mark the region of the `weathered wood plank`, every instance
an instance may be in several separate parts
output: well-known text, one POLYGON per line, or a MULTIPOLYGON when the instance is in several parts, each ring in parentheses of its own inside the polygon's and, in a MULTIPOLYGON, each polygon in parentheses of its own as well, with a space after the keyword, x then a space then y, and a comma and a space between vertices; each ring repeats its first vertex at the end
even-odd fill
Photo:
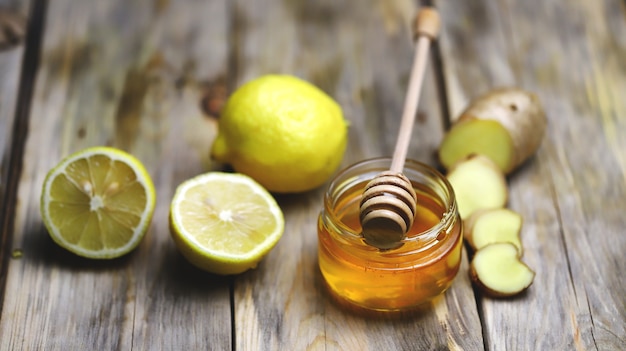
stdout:
POLYGON ((228 72, 228 1, 162 1, 56 1, 49 2, 36 86, 16 210, 13 244, 23 251, 22 259, 10 260, 0 326, 0 348, 14 350, 38 349, 57 350, 82 349, 104 350, 113 349, 231 349, 230 281, 203 273, 193 268, 177 253, 169 236, 167 220, 169 202, 177 183, 207 169, 208 142, 216 130, 200 109, 200 101, 208 86, 228 72), (79 259, 60 249, 49 239, 39 216, 39 192, 46 172, 64 155, 90 145, 112 145, 128 150, 144 162, 157 187, 157 206, 150 231, 137 250, 126 257, 109 262, 95 262, 79 259))
MULTIPOLYGON (((236 41, 236 86, 261 74, 274 73, 294 74, 315 83, 338 101, 350 123, 349 144, 342 166, 367 158, 392 155, 413 55, 410 27, 417 6, 411 1, 366 2, 357 6, 347 1, 290 2, 286 6, 281 2, 264 1, 240 2, 235 5, 236 41)), ((472 290, 466 275, 461 274, 449 292, 416 316, 396 319, 364 318, 341 309, 333 303, 325 290, 317 264, 316 220, 322 206, 323 188, 295 196, 281 196, 277 199, 285 212, 286 224, 285 234, 277 246, 257 269, 236 279, 234 295, 236 350, 315 349, 373 350, 378 349, 458 349, 474 350, 482 348, 481 330, 472 290)), ((443 131, 432 63, 429 69, 409 157, 434 164, 433 152, 443 131)))
MULTIPOLYGON (((190 267, 174 249, 167 228, 167 209, 173 190, 180 181, 212 167, 206 156, 215 126, 200 112, 200 100, 212 87, 235 86, 264 73, 293 73, 313 82, 338 99, 351 123, 350 142, 343 166, 365 158, 391 154, 412 56, 408 27, 416 6, 412 1, 372 2, 355 6, 347 1, 292 2, 264 1, 246 2, 138 1, 80 2, 50 1, 19 191, 12 245, 23 250, 23 258, 9 261, 0 326, 0 349, 243 349, 482 349, 484 329, 487 349, 626 349, 626 285, 619 277, 626 267, 622 255, 626 248, 622 210, 626 204, 626 144, 620 136, 625 129, 625 102, 619 99, 626 86, 626 28, 623 2, 612 0, 589 2, 439 1, 444 23, 441 39, 448 108, 455 116, 471 98, 494 86, 515 84, 537 92, 547 108, 550 124, 548 135, 538 155, 511 177, 511 207, 524 215, 525 261, 538 271, 535 283, 526 295, 510 300, 480 299, 482 330, 466 272, 467 261, 451 290, 415 317, 390 319, 360 317, 336 307, 325 292, 317 266, 316 220, 324 189, 278 198, 287 219, 286 235, 259 268, 234 279, 213 277, 190 267), (127 148, 145 163, 157 186, 158 204, 152 227, 139 249, 127 258, 99 264, 78 259, 56 247, 45 233, 38 214, 39 189, 46 172, 62 155, 96 143, 127 148), (231 313, 229 287, 234 281, 234 317, 231 313)), ((442 118, 431 64, 409 157, 434 164, 433 153, 441 136, 442 118)), ((19 50, 0 53, 0 120, 2 137, 9 135, 16 110, 3 99, 15 101, 17 89, 5 94, 17 71, 3 70, 6 64, 20 66, 21 58, 5 59, 19 50)), ((5 173, 8 137, 0 140, 1 170, 5 173)))
POLYGON ((510 178, 511 193, 510 206, 525 217, 522 237, 525 248, 524 260, 537 271, 535 282, 527 294, 512 300, 481 299, 486 346, 493 350, 545 349, 612 350, 626 349, 626 284, 620 277, 626 267, 623 253, 626 249, 624 208, 626 204, 626 144, 621 136, 626 129, 626 104, 621 97, 626 88, 626 26, 624 2, 615 0, 553 2, 552 1, 438 1, 444 20, 443 55, 451 111, 458 113, 471 98, 492 87, 504 85, 517 85, 537 93, 546 108, 549 121, 548 134, 537 156, 510 178))
POLYGON ((25 35, 27 14, 30 7, 29 2, 2 0, 0 4, 0 32, 7 30, 15 35, 0 37, 0 199, 4 198, 4 189, 6 185, 11 142, 17 103, 24 50, 24 36, 18 42, 17 35, 25 35))
POLYGON ((24 57, 28 14, 30 10, 31 2, 27 1, 0 0, 0 151, 0 302, 4 293, 4 284, 6 276, 6 265, 10 256, 12 255, 10 229, 13 225, 11 208, 16 196, 10 187, 18 181, 19 173, 14 164, 19 160, 19 151, 14 149, 13 143, 20 143, 19 136, 15 136, 16 120, 20 87, 20 77, 24 57))

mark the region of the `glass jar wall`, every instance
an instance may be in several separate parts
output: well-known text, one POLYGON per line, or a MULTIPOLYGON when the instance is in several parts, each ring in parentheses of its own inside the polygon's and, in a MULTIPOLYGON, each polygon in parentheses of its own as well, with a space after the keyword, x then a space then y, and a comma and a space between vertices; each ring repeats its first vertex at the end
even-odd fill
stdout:
POLYGON ((391 161, 390 157, 362 161, 351 166, 337 174, 330 184, 324 198, 324 207, 318 219, 318 255, 320 269, 329 291, 339 302, 371 310, 386 311, 407 310, 418 306, 443 293, 451 284, 459 269, 462 250, 462 223, 459 216, 452 188, 443 175, 428 165, 407 159, 403 173, 411 181, 417 195, 417 208, 415 221, 405 238, 396 249, 381 250, 366 243, 361 235, 361 228, 359 220, 359 205, 363 189, 372 178, 389 168, 391 161))

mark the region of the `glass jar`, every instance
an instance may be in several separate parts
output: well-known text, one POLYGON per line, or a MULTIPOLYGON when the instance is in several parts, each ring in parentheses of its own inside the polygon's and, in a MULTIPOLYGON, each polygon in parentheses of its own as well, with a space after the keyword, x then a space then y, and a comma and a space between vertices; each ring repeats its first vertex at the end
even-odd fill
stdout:
POLYGON ((363 190, 367 183, 380 172, 390 169, 391 158, 379 158, 362 161, 346 168, 335 176, 324 196, 324 207, 318 219, 318 256, 320 269, 329 291, 339 302, 369 310, 384 311, 410 310, 441 294, 450 286, 460 267, 463 241, 462 225, 451 185, 441 173, 426 164, 410 160, 406 161, 403 174, 409 178, 417 195, 418 204, 414 223, 406 237, 397 248, 384 250, 368 245, 360 234, 359 205, 363 190))

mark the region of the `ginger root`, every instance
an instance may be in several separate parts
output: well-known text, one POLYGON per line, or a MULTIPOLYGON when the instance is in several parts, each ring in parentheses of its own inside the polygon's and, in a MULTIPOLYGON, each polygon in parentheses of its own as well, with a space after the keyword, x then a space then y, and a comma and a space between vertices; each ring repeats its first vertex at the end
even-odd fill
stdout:
POLYGON ((468 244, 476 251, 470 266, 470 275, 473 282, 488 295, 496 297, 511 296, 526 290, 532 283, 535 273, 520 260, 523 250, 520 235, 523 218, 517 213, 505 208, 508 198, 506 175, 512 172, 537 151, 545 134, 547 119, 539 100, 533 93, 515 88, 504 88, 491 91, 473 100, 454 123, 441 141, 438 151, 439 160, 448 171, 447 178, 454 190, 460 215, 464 223, 464 235, 468 244))
POLYGON ((480 249, 476 252, 470 265, 470 277, 473 283, 486 294, 493 297, 509 297, 520 293, 524 291, 532 284, 535 274, 528 266, 521 261, 517 248, 512 243, 492 243, 480 249))
POLYGON ((522 226, 522 216, 516 212, 505 208, 499 208, 497 209, 480 210, 473 213, 464 223, 464 235, 467 242, 474 250, 478 250, 492 243, 505 242, 513 244, 517 249, 520 256, 524 253, 520 237, 520 233, 522 226))
POLYGON ((448 173, 447 178, 451 185, 455 193, 460 217, 464 220, 477 210, 486 209, 500 208, 506 205, 508 198, 508 191, 505 176, 495 163, 485 156, 475 154, 457 163, 448 173))
POLYGON ((533 154, 539 147, 545 133, 547 121, 544 111, 537 97, 531 93, 517 88, 505 88, 492 91, 472 101, 465 111, 458 118, 444 137, 439 148, 439 160, 446 169, 450 169, 455 163, 471 154, 481 154, 491 158, 506 175, 511 172, 533 154))

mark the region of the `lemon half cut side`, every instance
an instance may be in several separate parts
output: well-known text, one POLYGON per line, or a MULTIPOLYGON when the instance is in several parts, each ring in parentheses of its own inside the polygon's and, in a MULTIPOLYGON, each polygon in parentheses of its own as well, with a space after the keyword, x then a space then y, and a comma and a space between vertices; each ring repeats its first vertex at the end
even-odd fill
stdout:
POLYGON ((58 245, 79 256, 96 259, 110 259, 122 256, 137 247, 148 229, 154 210, 156 197, 153 183, 148 173, 140 161, 130 154, 115 148, 99 146, 85 149, 68 156, 47 173, 43 186, 40 203, 40 209, 43 221, 51 237, 58 245))
POLYGON ((179 185, 173 198, 170 209, 171 234, 178 249, 190 263, 208 272, 224 275, 238 274, 257 266, 258 262, 274 247, 283 234, 284 222, 282 211, 270 193, 253 179, 245 175, 234 173, 210 172, 192 178, 179 185))

